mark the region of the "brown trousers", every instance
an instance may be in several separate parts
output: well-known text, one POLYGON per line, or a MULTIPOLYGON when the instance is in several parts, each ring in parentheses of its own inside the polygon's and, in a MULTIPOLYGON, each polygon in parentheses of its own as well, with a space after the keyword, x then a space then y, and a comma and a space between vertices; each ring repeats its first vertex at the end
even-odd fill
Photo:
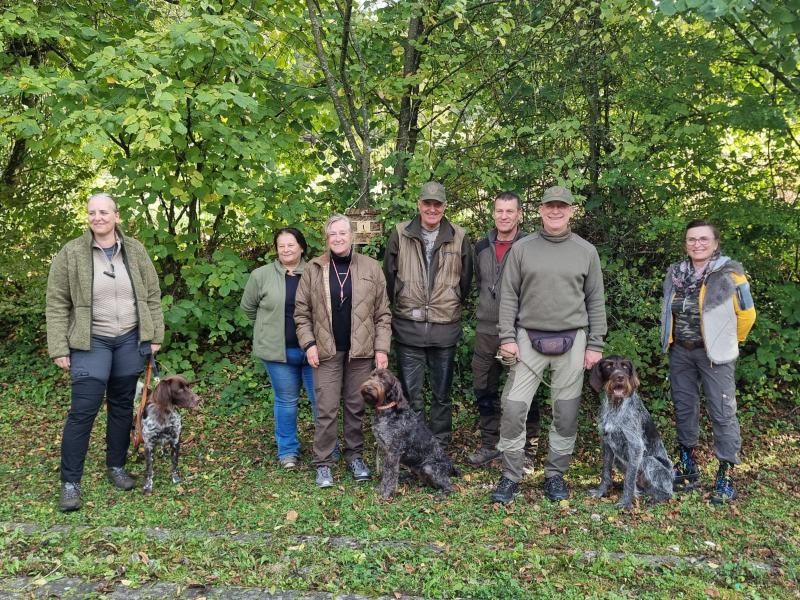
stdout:
POLYGON ((344 414, 344 457, 348 463, 363 456, 364 438, 362 427, 362 421, 364 413, 364 402, 360 392, 360 386, 369 377, 374 365, 373 358, 349 358, 346 351, 337 351, 334 357, 321 363, 314 371, 314 382, 317 405, 317 415, 313 449, 315 466, 334 466, 333 454, 337 441, 339 407, 343 402, 344 414))

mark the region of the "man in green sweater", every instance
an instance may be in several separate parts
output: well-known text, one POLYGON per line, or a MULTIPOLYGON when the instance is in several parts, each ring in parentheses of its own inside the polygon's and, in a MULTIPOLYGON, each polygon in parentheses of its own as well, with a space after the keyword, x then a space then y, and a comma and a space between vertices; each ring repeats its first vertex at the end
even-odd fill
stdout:
POLYGON ((525 423, 529 406, 547 368, 551 370, 550 387, 552 410, 548 455, 545 464, 544 494, 551 501, 567 500, 570 492, 563 475, 569 465, 576 439, 578 410, 582 390, 584 369, 589 369, 602 357, 603 339, 607 330, 603 282, 599 257, 595 247, 571 231, 570 220, 575 211, 574 198, 567 188, 555 186, 545 190, 539 210, 543 229, 513 245, 502 278, 499 313, 500 355, 509 363, 513 362, 503 393, 500 438, 497 449, 502 452, 502 476, 492 495, 492 501, 507 504, 513 501, 523 474, 525 423))

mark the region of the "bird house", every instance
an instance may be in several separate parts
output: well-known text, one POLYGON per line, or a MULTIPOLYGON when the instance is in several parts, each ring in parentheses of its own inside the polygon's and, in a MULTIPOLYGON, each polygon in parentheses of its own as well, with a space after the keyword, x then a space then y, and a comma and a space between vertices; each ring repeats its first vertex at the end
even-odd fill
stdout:
POLYGON ((353 225, 354 240, 354 244, 363 245, 370 243, 376 237, 382 236, 383 232, 383 225, 382 221, 379 217, 379 211, 373 209, 363 208, 352 208, 345 211, 346 215, 351 221, 353 225))

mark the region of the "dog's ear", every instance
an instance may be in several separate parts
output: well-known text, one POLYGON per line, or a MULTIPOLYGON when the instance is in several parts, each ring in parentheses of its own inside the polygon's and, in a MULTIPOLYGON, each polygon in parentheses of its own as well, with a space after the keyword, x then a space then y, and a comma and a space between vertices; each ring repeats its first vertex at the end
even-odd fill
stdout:
POLYGON ((595 363, 591 370, 590 374, 589 383, 592 388, 595 392, 599 392, 603 385, 603 379, 601 370, 604 359, 601 359, 595 363))
POLYGON ((626 358, 625 362, 626 366, 629 370, 631 374, 631 384, 634 391, 637 390, 640 384, 640 381, 638 377, 637 371, 633 362, 626 358))
POLYGON ((153 391, 150 399, 152 403, 163 409, 169 408, 172 403, 172 396, 171 381, 170 377, 161 379, 155 387, 153 391))
POLYGON ((386 378, 387 403, 398 402, 403 398, 402 386, 398 378, 390 373, 386 372, 387 377, 386 378))

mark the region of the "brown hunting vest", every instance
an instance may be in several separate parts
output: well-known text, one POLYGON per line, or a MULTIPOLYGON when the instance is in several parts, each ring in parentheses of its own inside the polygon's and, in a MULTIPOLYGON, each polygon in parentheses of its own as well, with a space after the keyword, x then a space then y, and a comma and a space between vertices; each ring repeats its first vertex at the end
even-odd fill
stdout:
POLYGON ((397 271, 394 304, 394 317, 413 321, 445 324, 459 321, 461 313, 460 280, 461 270, 461 250, 465 234, 464 229, 457 225, 450 223, 454 231, 453 239, 445 242, 435 248, 431 260, 431 273, 428 268, 423 241, 405 232, 411 221, 396 224, 399 246, 397 257, 397 271))

